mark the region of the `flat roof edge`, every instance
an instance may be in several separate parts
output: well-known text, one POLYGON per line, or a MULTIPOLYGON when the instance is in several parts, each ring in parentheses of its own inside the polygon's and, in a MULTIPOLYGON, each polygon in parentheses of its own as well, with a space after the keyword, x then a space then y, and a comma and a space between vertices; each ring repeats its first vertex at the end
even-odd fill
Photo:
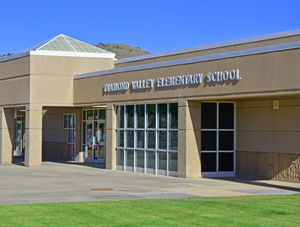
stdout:
POLYGON ((0 63, 3 62, 16 59, 19 58, 32 55, 49 56, 53 56, 72 57, 82 57, 101 58, 113 58, 111 59, 115 60, 116 53, 92 53, 80 52, 54 51, 27 51, 23 53, 18 53, 4 58, 0 58, 0 63))
POLYGON ((51 56, 55 56, 72 57, 84 57, 101 58, 112 58, 114 59, 116 54, 114 53, 96 53, 78 52, 77 52, 59 51, 30 51, 30 55, 34 55, 51 56))
POLYGON ((21 53, 15 54, 12 55, 4 58, 0 58, 0 63, 3 62, 16 59, 19 58, 26 57, 24 56, 29 56, 30 54, 29 50, 28 52, 21 53))
POLYGON ((293 42, 289 43, 279 44, 254 48, 220 53, 195 57, 174 60, 161 62, 147 64, 131 66, 106 70, 74 75, 74 79, 78 79, 91 77, 105 75, 109 74, 125 72, 141 70, 171 66, 184 64, 188 64, 206 61, 228 58, 243 56, 258 54, 285 50, 292 49, 300 48, 300 41, 296 41, 298 42, 293 42))
POLYGON ((257 36, 246 38, 239 39, 228 41, 220 42, 211 44, 201 45, 199 46, 180 49, 169 51, 140 56, 122 59, 116 61, 115 64, 119 64, 129 62, 143 60, 152 58, 179 54, 196 51, 210 49, 227 46, 241 44, 252 42, 265 40, 284 37, 296 35, 300 35, 300 29, 297 29, 293 30, 287 31, 257 36))

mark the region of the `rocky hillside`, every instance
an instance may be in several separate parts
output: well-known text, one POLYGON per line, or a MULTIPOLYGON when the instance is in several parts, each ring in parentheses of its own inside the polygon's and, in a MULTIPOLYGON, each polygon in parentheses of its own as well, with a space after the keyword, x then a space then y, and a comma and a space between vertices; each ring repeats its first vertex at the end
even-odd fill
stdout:
POLYGON ((135 47, 124 44, 118 43, 109 43, 103 44, 105 43, 99 43, 98 45, 94 45, 102 49, 104 49, 111 52, 116 53, 116 58, 119 59, 127 58, 132 57, 139 56, 143 55, 150 54, 149 52, 143 50, 138 47, 135 47))

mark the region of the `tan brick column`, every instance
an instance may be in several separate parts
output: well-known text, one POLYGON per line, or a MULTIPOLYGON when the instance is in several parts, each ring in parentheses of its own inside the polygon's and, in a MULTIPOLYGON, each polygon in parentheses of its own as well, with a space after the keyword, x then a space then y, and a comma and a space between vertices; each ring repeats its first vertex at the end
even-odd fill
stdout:
POLYGON ((192 101, 180 100, 178 103, 178 176, 184 178, 192 178, 201 177, 201 164, 200 160, 201 148, 201 101, 192 101))
POLYGON ((115 163, 116 161, 115 148, 115 108, 113 104, 108 104, 106 110, 106 169, 116 170, 116 165, 115 163))
POLYGON ((25 166, 28 167, 41 167, 42 163, 42 119, 43 117, 42 106, 38 105, 28 105, 30 106, 26 106, 25 123, 25 166))
POLYGON ((15 124, 14 115, 14 110, 12 109, 4 108, 0 108, 0 164, 11 164, 13 160, 14 139, 14 122, 15 124))

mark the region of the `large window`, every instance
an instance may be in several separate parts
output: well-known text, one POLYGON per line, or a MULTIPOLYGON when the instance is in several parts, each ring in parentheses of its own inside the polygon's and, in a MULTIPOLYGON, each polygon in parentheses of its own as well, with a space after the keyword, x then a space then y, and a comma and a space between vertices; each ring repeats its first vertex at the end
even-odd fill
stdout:
POLYGON ((67 143, 72 145, 72 157, 75 158, 76 154, 76 119, 75 114, 64 114, 63 117, 64 121, 63 125, 63 129, 67 129, 67 143))
POLYGON ((201 113, 201 159, 202 177, 211 177, 234 176, 235 172, 234 160, 235 158, 235 107, 234 103, 224 102, 202 102, 201 113))
POLYGON ((178 103, 165 103, 163 104, 147 104, 116 106, 116 164, 118 169, 141 172, 177 176, 178 156, 178 103))

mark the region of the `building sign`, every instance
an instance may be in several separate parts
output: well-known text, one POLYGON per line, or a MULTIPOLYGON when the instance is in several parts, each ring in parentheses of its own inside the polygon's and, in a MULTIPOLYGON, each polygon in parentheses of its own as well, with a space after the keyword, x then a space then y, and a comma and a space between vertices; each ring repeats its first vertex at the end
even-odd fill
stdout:
POLYGON ((121 91, 128 90, 131 84, 131 89, 149 89, 153 88, 156 83, 157 87, 166 87, 173 86, 188 85, 206 83, 210 83, 223 81, 227 81, 240 80, 241 78, 239 74, 239 69, 235 69, 237 70, 224 71, 208 72, 204 78, 203 73, 187 75, 169 77, 161 78, 157 78, 155 83, 155 79, 149 79, 143 80, 131 81, 131 83, 127 82, 112 83, 104 85, 104 92, 121 91))

